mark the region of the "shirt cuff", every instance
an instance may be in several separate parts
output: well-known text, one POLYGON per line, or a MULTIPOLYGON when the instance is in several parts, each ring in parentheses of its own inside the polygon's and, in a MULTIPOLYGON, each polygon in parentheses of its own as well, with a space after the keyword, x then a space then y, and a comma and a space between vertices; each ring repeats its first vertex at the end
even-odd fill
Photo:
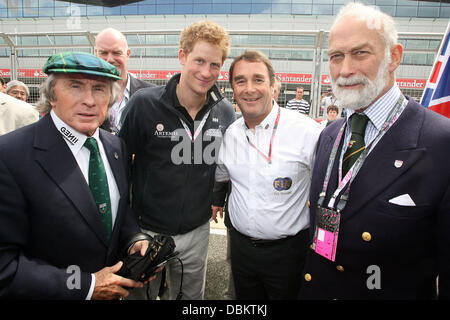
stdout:
POLYGON ((91 300, 94 290, 95 286, 95 283, 96 279, 94 274, 91 274, 91 283, 90 288, 88 294, 86 298, 86 300, 91 300))

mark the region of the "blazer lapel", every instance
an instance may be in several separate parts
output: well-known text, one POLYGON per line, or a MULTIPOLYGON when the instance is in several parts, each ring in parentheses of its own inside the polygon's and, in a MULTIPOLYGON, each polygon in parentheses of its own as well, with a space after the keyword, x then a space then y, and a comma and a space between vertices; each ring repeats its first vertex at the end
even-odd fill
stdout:
POLYGON ((390 128, 368 156, 351 186, 350 195, 350 201, 343 214, 342 219, 347 219, 356 213, 372 199, 392 184, 397 179, 411 168, 425 153, 427 149, 418 147, 418 139, 424 116, 423 110, 420 110, 410 102, 396 123, 390 128))
POLYGON ((36 150, 36 160, 52 179, 61 189, 79 212, 93 231, 98 237, 100 241, 107 245, 106 240, 106 236, 103 225, 97 211, 93 197, 88 185, 72 153, 63 138, 54 125, 50 115, 48 115, 37 124, 34 146, 36 150))

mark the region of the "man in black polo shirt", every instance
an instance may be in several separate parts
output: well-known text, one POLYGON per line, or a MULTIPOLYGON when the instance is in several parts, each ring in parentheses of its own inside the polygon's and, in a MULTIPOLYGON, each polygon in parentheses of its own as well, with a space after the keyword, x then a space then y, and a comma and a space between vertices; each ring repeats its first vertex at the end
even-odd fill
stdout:
MULTIPOLYGON (((151 235, 159 233, 173 236, 176 244, 176 248, 183 263, 183 299, 203 299, 205 282, 207 252, 209 240, 209 220, 211 216, 211 208, 216 156, 224 133, 229 124, 234 121, 234 111, 231 104, 223 97, 215 84, 230 48, 230 38, 226 31, 216 24, 208 21, 200 21, 189 26, 181 33, 179 59, 182 66, 181 74, 174 75, 166 86, 142 89, 130 98, 130 111, 119 134, 126 142, 130 156, 134 154, 131 177, 132 189, 132 205, 142 229, 151 235)), ((181 276, 181 265, 174 259, 166 265, 170 299, 174 299, 178 293, 181 276)), ((159 288, 158 279, 150 283, 149 297, 155 298, 159 288)), ((148 293, 135 291, 134 298, 145 298, 148 293)))

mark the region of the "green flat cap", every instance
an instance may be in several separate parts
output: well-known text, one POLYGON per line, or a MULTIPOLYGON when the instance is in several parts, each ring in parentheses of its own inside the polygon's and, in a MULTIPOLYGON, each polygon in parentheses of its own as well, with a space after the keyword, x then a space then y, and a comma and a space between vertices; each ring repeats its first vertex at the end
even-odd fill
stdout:
POLYGON ((47 74, 56 73, 76 73, 87 74, 105 77, 115 80, 121 80, 119 72, 115 66, 94 55, 83 52, 62 52, 53 55, 48 59, 43 68, 43 72, 47 74))

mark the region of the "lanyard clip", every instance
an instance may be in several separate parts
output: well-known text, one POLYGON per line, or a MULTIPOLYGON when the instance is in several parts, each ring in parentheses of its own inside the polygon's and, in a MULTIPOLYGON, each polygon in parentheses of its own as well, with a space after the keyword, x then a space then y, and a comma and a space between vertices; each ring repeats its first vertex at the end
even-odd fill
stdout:
POLYGON ((327 193, 323 192, 321 193, 320 193, 318 201, 318 206, 321 207, 323 206, 323 204, 326 194, 327 193))

